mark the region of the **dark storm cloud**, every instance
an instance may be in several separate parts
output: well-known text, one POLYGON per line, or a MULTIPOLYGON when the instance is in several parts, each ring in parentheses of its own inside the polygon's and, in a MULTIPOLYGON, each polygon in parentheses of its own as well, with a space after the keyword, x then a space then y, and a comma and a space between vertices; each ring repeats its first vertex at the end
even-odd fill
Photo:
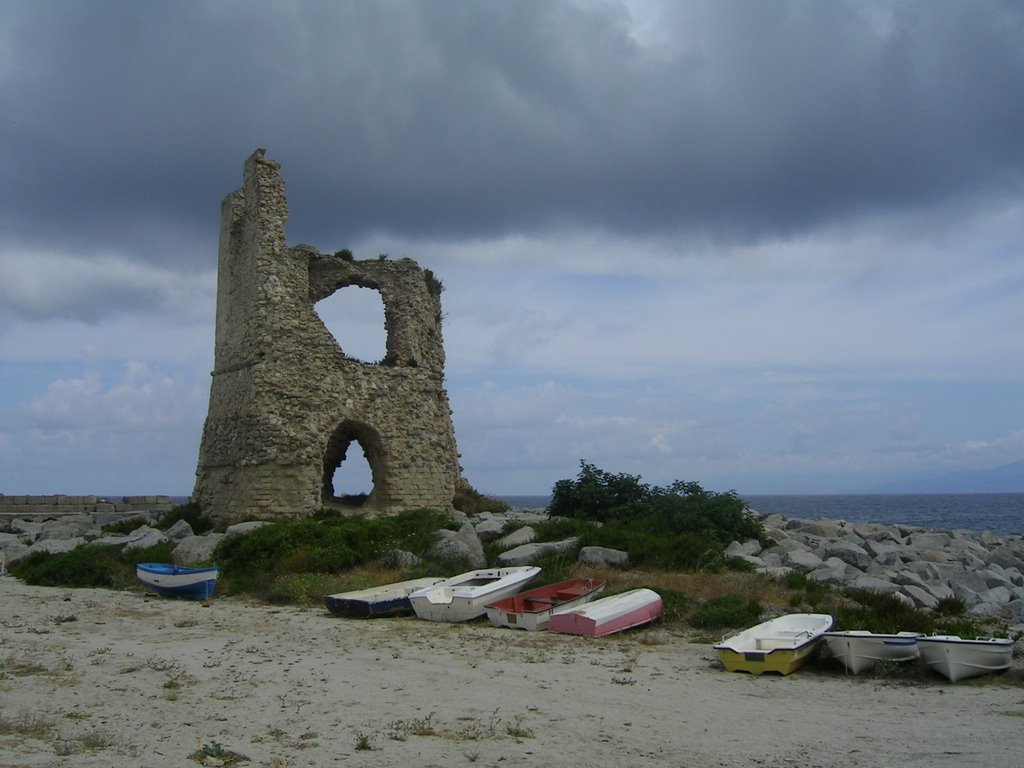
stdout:
POLYGON ((220 199, 240 183, 242 159, 258 145, 283 164, 292 208, 288 238, 333 250, 375 230, 456 238, 567 226, 649 234, 688 233, 742 239, 800 231, 865 213, 916 208, 955 198, 1020 193, 1024 166, 1024 4, 991 2, 950 3, 732 2, 666 3, 653 40, 637 39, 628 9, 611 3, 255 3, 17 2, 4 2, 0 145, 6 159, 0 218, 7 241, 85 253, 112 250, 190 268, 212 261, 220 199))

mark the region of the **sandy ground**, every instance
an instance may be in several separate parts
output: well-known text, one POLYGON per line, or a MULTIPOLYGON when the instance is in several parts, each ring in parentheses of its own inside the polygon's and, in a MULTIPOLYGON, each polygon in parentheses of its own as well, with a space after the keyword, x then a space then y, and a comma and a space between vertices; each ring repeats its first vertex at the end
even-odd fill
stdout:
MULTIPOLYGON (((1003 679, 952 685, 937 678, 926 683, 845 677, 842 673, 802 670, 788 677, 725 673, 710 646, 655 627, 597 639, 491 628, 485 621, 462 625, 433 624, 412 619, 344 620, 316 608, 278 608, 221 598, 207 604, 163 599, 138 592, 29 587, 8 576, 0 578, 0 766, 190 766, 196 750, 222 748, 248 757, 248 766, 448 766, 452 765, 643 766, 996 766, 1019 765, 1024 689, 1003 679)), ((1019 658, 1011 677, 1020 680, 1019 658)))

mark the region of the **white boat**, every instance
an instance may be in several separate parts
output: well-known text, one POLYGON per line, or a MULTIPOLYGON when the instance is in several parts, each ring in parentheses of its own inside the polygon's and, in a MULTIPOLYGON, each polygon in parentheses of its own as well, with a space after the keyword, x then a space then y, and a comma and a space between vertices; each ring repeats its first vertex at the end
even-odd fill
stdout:
POLYGON ((365 618, 398 616, 412 613, 409 595, 416 590, 431 586, 443 580, 437 577, 427 577, 377 586, 349 592, 325 595, 323 599, 326 607, 331 613, 339 616, 365 618))
POLYGON ((849 673, 858 674, 871 668, 881 661, 894 662, 904 662, 919 658, 918 641, 920 633, 903 631, 893 634, 874 633, 864 630, 827 632, 824 634, 825 642, 832 657, 839 661, 849 673))
POLYGON ((493 626, 523 629, 529 631, 547 630, 552 613, 556 610, 574 608, 580 606, 598 597, 607 584, 603 581, 584 578, 577 578, 528 590, 488 605, 487 610, 488 619, 493 626))
POLYGON ((953 682, 972 677, 1003 671, 1009 668, 1012 660, 1013 641, 1007 638, 978 637, 972 640, 952 635, 919 636, 918 643, 921 658, 927 667, 941 674, 953 682))
POLYGON ((486 606, 518 593, 526 583, 537 575, 541 569, 535 566, 510 567, 475 570, 439 582, 435 585, 418 590, 409 595, 409 601, 417 617, 433 621, 458 622, 471 620, 486 613, 486 606))
POLYGON ((578 607, 566 607, 557 609, 552 612, 548 626, 549 631, 554 632, 575 634, 593 637, 602 636, 651 622, 661 614, 663 607, 663 602, 659 594, 649 589, 641 588, 602 598, 578 607))
POLYGON ((830 615, 798 613, 785 615, 757 625, 725 639, 714 647, 718 652, 726 671, 744 671, 756 675, 769 671, 786 675, 803 665, 816 651, 825 632, 831 628, 834 619, 830 615))

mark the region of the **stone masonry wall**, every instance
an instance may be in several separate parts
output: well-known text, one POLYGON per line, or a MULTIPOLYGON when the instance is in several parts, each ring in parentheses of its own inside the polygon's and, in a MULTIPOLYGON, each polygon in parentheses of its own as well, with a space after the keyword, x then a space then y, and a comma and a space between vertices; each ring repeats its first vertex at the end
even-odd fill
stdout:
POLYGON ((444 355, 441 331, 440 283, 412 260, 361 260, 322 254, 309 245, 286 246, 284 225, 288 212, 279 166, 258 150, 246 161, 243 187, 227 196, 222 205, 215 352, 209 408, 201 443, 194 497, 217 520, 231 521, 250 516, 305 516, 326 505, 341 505, 330 483, 335 469, 361 446, 372 471, 373 488, 362 509, 386 512, 425 507, 450 509, 460 473, 450 407, 444 384, 444 355), (378 290, 383 300, 387 340, 384 360, 369 364, 348 357, 314 311, 315 303, 348 285, 378 290))
POLYGON ((65 516, 86 514, 90 515, 117 514, 135 511, 169 511, 173 505, 171 497, 164 495, 146 495, 109 498, 92 495, 10 495, 0 494, 0 521, 10 519, 41 520, 60 518, 65 516))

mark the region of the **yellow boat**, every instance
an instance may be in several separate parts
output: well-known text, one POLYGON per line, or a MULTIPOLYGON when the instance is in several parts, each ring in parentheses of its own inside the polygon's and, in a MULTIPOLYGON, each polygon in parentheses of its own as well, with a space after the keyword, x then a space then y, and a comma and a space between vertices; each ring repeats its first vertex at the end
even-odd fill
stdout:
POLYGON ((832 627, 833 617, 826 614, 789 614, 762 623, 725 639, 713 647, 719 652, 720 660, 727 671, 739 671, 759 675, 765 672, 775 672, 786 676, 803 665, 816 652, 825 632, 832 627))

